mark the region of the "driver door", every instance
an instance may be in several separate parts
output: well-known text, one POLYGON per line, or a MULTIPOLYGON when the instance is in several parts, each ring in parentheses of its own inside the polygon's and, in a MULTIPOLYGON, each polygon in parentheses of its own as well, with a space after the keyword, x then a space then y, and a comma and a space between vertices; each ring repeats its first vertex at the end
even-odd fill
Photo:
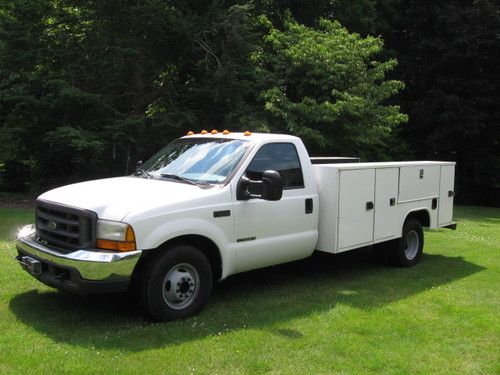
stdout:
MULTIPOLYGON (((257 152, 245 171, 245 176, 253 180, 261 180, 264 170, 274 170, 279 172, 282 178, 283 186, 283 195, 280 201, 267 201, 262 199, 236 200, 234 205, 235 221, 235 256, 237 272, 253 269, 286 262, 306 257, 310 255, 314 248, 317 233, 314 216, 312 210, 313 195, 305 186, 300 160, 295 145, 291 143, 270 143, 262 146, 257 152)), ((259 187, 249 191, 255 194, 260 194, 259 187)))

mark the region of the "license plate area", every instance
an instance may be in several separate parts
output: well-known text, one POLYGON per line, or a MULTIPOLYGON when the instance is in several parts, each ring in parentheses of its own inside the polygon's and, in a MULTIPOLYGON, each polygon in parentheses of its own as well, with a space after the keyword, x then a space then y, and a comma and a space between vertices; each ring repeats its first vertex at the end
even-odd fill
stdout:
POLYGON ((27 256, 22 256, 21 259, 21 264, 24 269, 28 272, 33 275, 40 275, 42 272, 42 263, 39 261, 31 257, 27 256))

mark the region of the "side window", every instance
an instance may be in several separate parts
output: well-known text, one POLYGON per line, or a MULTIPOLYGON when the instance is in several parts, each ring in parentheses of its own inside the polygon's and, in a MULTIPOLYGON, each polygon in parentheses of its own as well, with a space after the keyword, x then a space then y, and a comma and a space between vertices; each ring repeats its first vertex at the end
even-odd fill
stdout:
MULTIPOLYGON (((271 143, 261 147, 249 165, 246 171, 246 176, 253 180, 261 180, 265 170, 274 170, 280 173, 282 180, 284 189, 304 188, 304 183, 303 176, 297 151, 294 145, 290 143, 271 143)), ((253 193, 260 193, 257 191, 250 191, 253 193)))

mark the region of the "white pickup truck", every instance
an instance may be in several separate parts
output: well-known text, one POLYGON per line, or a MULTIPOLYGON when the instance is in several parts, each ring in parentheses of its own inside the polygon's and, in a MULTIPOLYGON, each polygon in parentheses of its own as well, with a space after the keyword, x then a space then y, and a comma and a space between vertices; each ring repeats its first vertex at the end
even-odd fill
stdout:
POLYGON ((394 265, 406 267, 417 263, 422 253, 424 239, 422 228, 456 227, 452 221, 455 162, 397 162, 361 163, 332 158, 310 158, 301 140, 291 135, 205 131, 200 134, 190 134, 172 142, 156 154, 131 176, 90 181, 61 187, 42 194, 36 202, 36 223, 20 229, 16 243, 19 263, 37 279, 53 287, 84 294, 135 290, 146 311, 155 319, 161 321, 182 318, 198 313, 207 302, 214 283, 236 273, 310 257, 315 250, 336 253, 384 242, 381 251, 388 254, 394 265))

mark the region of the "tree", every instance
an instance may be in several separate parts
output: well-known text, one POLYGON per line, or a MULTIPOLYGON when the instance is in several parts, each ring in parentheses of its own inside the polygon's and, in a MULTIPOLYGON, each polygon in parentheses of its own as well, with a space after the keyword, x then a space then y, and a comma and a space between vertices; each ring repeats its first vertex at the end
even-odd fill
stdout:
POLYGON ((297 16, 312 26, 299 25, 280 7, 261 8, 248 1, 180 1, 146 0, 142 1, 52 0, 12 0, 2 2, 0 9, 0 128, 0 160, 13 171, 28 170, 25 174, 32 179, 31 188, 40 189, 74 180, 130 173, 134 160, 147 158, 157 149, 188 130, 214 129, 285 131, 304 136, 312 149, 328 153, 359 154, 369 157, 379 157, 387 151, 392 131, 406 117, 387 101, 403 86, 401 82, 386 79, 386 75, 397 63, 392 59, 381 61, 382 40, 351 34, 337 23, 325 20, 315 22, 315 12, 305 12, 302 6, 297 8, 297 16), (260 15, 261 11, 276 15, 275 25, 260 15))
POLYGON ((403 88, 403 83, 395 80, 385 80, 386 74, 397 65, 394 59, 381 62, 374 59, 381 52, 383 43, 381 39, 372 37, 363 38, 356 34, 351 34, 336 21, 320 20, 319 29, 310 28, 289 19, 285 22, 283 31, 273 27, 267 19, 263 17, 262 21, 269 30, 265 38, 265 44, 261 52, 256 54, 255 58, 263 71, 262 76, 267 78, 270 86, 262 92, 266 110, 273 115, 269 123, 271 130, 280 130, 301 136, 312 148, 327 151, 332 154, 359 155, 370 158, 377 154, 376 148, 383 147, 393 129, 408 118, 399 112, 399 107, 386 104, 386 100, 403 88))
POLYGON ((138 138, 143 137, 141 147, 147 147, 147 142, 162 132, 147 116, 148 105, 157 98, 169 92, 172 68, 178 61, 184 41, 177 25, 178 12, 167 4, 157 1, 129 2, 81 0, 47 1, 36 0, 32 2, 16 1, 5 2, 0 14, 1 48, 0 65, 3 79, 0 83, 0 138, 6 147, 2 148, 0 156, 7 164, 22 161, 30 166, 35 180, 52 180, 60 176, 79 178, 113 174, 123 174, 126 170, 127 159, 138 138))
POLYGON ((0 83, 0 138, 6 146, 0 150, 0 159, 8 164, 21 162, 30 166, 34 179, 43 184, 60 176, 77 179, 100 175, 121 174, 131 171, 130 158, 140 159, 151 156, 151 152, 190 129, 230 127, 244 125, 255 104, 247 99, 256 98, 252 65, 249 56, 260 36, 253 33, 255 22, 250 18, 249 6, 156 1, 99 1, 91 0, 35 1, 13 0, 2 6, 0 22, 1 42, 0 69, 4 78, 0 83))

